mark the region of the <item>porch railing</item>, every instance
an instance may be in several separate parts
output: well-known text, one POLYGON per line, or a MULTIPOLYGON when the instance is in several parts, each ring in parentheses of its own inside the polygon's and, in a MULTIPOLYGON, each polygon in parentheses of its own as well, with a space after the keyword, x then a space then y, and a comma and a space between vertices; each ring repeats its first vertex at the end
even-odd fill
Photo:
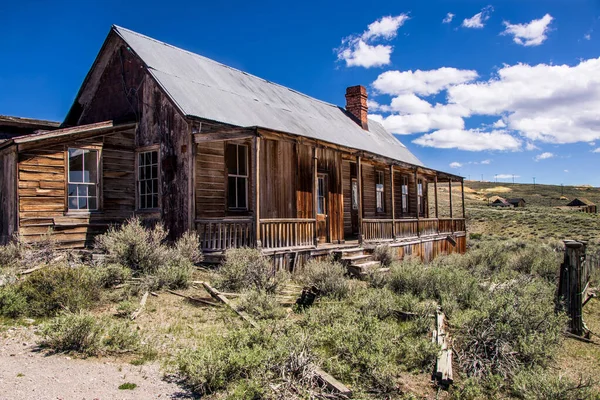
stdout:
POLYGON ((267 249, 278 248, 305 247, 314 246, 314 241, 316 229, 316 219, 311 219, 286 218, 282 219, 260 219, 260 235, 262 247, 267 249))
POLYGON ((465 231, 465 220, 461 218, 459 219, 451 219, 447 218, 443 219, 427 218, 423 219, 402 219, 398 220, 386 219, 363 219, 362 230, 362 237, 364 241, 383 241, 404 238, 412 238, 447 233, 461 232, 465 231), (392 224, 395 228, 392 232, 392 224))
POLYGON ((229 248, 242 247, 254 247, 255 243, 253 229, 254 224, 252 218, 232 218, 228 219, 216 218, 214 219, 197 219, 195 222, 201 245, 202 251, 221 251, 229 248))

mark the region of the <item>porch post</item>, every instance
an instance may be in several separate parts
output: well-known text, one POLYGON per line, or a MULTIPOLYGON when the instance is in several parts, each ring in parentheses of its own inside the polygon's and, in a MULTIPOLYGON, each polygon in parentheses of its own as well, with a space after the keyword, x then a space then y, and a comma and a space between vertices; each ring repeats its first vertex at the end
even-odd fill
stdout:
POLYGON ((254 212, 255 224, 255 239, 257 248, 262 248, 262 242, 260 232, 260 159, 260 148, 261 140, 259 136, 257 135, 254 140, 255 141, 254 158, 254 190, 255 208, 254 212))
POLYGON ((452 180, 450 177, 449 182, 449 199, 450 209, 451 229, 452 234, 454 231, 453 212, 452 192, 452 180))
POLYGON ((438 201, 438 195, 437 184, 438 182, 437 173, 434 179, 434 190, 435 210, 435 217, 437 221, 437 231, 439 235, 440 230, 439 225, 440 227, 439 220, 438 201))
POLYGON ((394 179, 394 164, 390 165, 390 178, 391 186, 390 184, 391 192, 391 202, 392 222, 392 237, 394 241, 396 240, 395 225, 395 200, 394 179))
POLYGON ((418 185, 418 170, 416 167, 414 171, 415 187, 415 191, 417 203, 416 201, 417 208, 416 206, 417 227, 417 236, 420 236, 419 221, 420 217, 419 212, 420 206, 420 202, 423 199, 419 200, 418 185))
POLYGON ((318 243, 318 235, 317 230, 318 226, 317 219, 318 197, 318 176, 317 171, 318 165, 317 150, 316 143, 313 149, 313 193, 313 208, 314 230, 314 235, 313 240, 315 248, 318 243))
POLYGON ((358 197, 358 218, 359 232, 358 239, 360 245, 363 241, 363 207, 362 190, 363 192, 362 183, 362 170, 361 157, 357 155, 357 175, 358 197))
POLYGON ((465 180, 461 179, 461 187, 462 205, 462 211, 463 219, 466 219, 465 205, 464 186, 464 181, 465 180))

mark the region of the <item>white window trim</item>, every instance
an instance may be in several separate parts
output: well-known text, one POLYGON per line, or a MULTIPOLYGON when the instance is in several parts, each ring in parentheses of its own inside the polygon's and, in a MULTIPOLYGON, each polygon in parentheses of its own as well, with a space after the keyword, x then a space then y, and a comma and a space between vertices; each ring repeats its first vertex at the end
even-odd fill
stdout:
POLYGON ((153 145, 136 149, 135 154, 135 206, 137 212, 155 212, 161 209, 162 204, 161 187, 161 154, 159 145, 153 145), (139 171, 140 166, 139 162, 139 158, 140 154, 147 153, 150 152, 157 152, 157 164, 158 194, 158 203, 157 207, 153 208, 140 208, 140 184, 141 183, 139 171))
POLYGON ((382 214, 380 213, 385 213, 385 173, 382 171, 376 171, 376 180, 375 184, 376 192, 376 212, 382 214), (381 207, 377 207, 377 201, 379 196, 381 196, 381 207), (381 182, 383 183, 378 183, 381 176, 381 182), (381 188, 377 187, 381 184, 381 188))
POLYGON ((239 172, 240 169, 238 164, 239 162, 239 148, 243 146, 246 150, 246 175, 236 174, 230 174, 228 169, 227 172, 227 189, 229 186, 229 178, 233 177, 236 178, 236 197, 236 207, 230 207, 228 203, 229 203, 229 193, 227 193, 227 209, 233 211, 247 211, 249 208, 248 202, 249 198, 248 194, 249 170, 249 146, 246 144, 231 143, 227 143, 226 146, 236 146, 236 170, 239 172), (245 178, 245 207, 237 207, 238 200, 237 191, 237 178, 245 178))
POLYGON ((408 214, 409 210, 409 194, 408 187, 409 181, 408 177, 402 175, 401 180, 401 212, 404 216, 404 214, 408 214))
POLYGON ((102 169, 102 147, 94 146, 72 146, 74 147, 67 146, 65 150, 66 177, 65 182, 65 214, 87 214, 100 211, 102 207, 102 169), (96 183, 70 182, 70 157, 69 150, 92 150, 97 152, 96 175, 96 183), (69 184, 77 185, 80 184, 95 185, 96 189, 96 208, 92 209, 88 208, 84 209, 73 209, 69 208, 69 184))

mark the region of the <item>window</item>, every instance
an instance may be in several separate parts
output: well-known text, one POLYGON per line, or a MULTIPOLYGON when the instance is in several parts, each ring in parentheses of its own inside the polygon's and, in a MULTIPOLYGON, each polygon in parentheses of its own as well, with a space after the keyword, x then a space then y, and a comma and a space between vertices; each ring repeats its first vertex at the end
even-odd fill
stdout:
POLYGON ((402 175, 401 180, 402 180, 401 187, 401 205, 403 215, 408 213, 408 177, 402 175))
POLYGON ((98 206, 97 187, 98 189, 98 150, 76 149, 70 148, 68 151, 68 210, 96 210, 98 206))
POLYGON ((356 179, 352 179, 352 191, 351 202, 351 206, 353 210, 358 210, 358 183, 356 179))
POLYGON ((138 153, 138 209, 154 209, 159 207, 159 194, 158 161, 158 150, 148 151, 138 153))
POLYGON ((384 213, 384 172, 382 171, 377 171, 376 174, 376 211, 380 213, 384 213))
POLYGON ((318 181, 317 202, 317 214, 326 214, 326 201, 325 180, 325 176, 321 175, 317 177, 318 181))
POLYGON ((227 144, 226 151, 226 163, 228 171, 228 208, 235 210, 247 210, 248 177, 248 147, 245 145, 231 144, 227 144))
POLYGON ((418 183, 417 191, 418 207, 418 211, 420 215, 424 215, 425 213, 425 205, 423 199, 423 180, 419 178, 418 183))

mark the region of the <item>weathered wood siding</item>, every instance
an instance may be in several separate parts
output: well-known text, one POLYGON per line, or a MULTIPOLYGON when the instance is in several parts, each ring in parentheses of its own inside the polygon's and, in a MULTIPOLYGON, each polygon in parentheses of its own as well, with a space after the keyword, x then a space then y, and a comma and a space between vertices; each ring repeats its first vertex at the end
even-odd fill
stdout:
POLYGON ((297 218, 296 179, 296 174, 297 156, 294 142, 271 140, 261 140, 260 163, 260 218, 297 218))
POLYGON ((406 243, 393 244, 392 247, 400 260, 408 256, 418 257, 425 261, 430 261, 440 255, 456 253, 463 254, 466 252, 466 236, 455 236, 456 246, 454 246, 445 238, 438 238, 429 240, 425 239, 421 239, 406 243))
POLYGON ((197 145, 196 150, 195 188, 196 218, 204 218, 225 217, 226 213, 226 168, 224 154, 224 142, 210 142, 197 145))
POLYGON ((344 241, 344 226, 343 203, 342 172, 342 161, 341 152, 333 149, 323 148, 318 148, 316 153, 317 155, 317 168, 319 173, 327 173, 329 190, 328 199, 328 213, 330 241, 333 243, 338 243, 344 241))
POLYGON ((366 162, 362 164, 362 175, 363 191, 362 195, 363 199, 363 212, 364 218, 378 218, 387 219, 392 218, 391 195, 391 177, 389 167, 381 165, 376 165, 366 162), (376 201, 376 186, 377 172, 381 170, 384 174, 384 212, 377 212, 376 201))
POLYGON ((297 144, 297 159, 296 182, 296 200, 297 218, 314 218, 313 212, 314 206, 314 201, 313 196, 314 186, 313 171, 314 165, 313 156, 314 148, 310 146, 299 144, 297 144))
POLYGON ((0 244, 6 244, 17 230, 17 215, 16 182, 16 166, 17 160, 16 153, 13 147, 0 152, 0 244))
POLYGON ((344 178, 343 181, 343 214, 344 236, 352 236, 351 206, 351 164, 350 160, 343 159, 342 162, 342 174, 344 178))
POLYGON ((80 247, 91 244, 95 235, 102 232, 112 223, 118 223, 133 215, 135 208, 135 179, 134 142, 135 134, 133 130, 94 138, 28 149, 18 153, 18 171, 19 181, 18 185, 20 234, 29 241, 37 241, 52 228, 54 238, 61 246, 80 247), (73 148, 91 146, 97 147, 100 152, 101 179, 98 189, 99 210, 91 213, 75 211, 68 212, 66 195, 67 181, 67 164, 66 153, 69 147, 73 148))

